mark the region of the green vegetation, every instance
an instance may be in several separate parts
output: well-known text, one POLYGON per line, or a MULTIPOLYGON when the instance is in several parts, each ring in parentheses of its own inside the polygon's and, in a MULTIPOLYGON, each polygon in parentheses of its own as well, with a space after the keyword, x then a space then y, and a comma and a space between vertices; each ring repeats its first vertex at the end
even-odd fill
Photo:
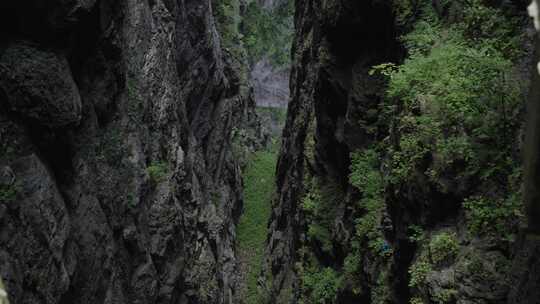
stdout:
POLYGON ((293 9, 294 5, 293 1, 286 1, 272 9, 266 9, 261 6, 258 1, 248 1, 247 7, 243 9, 239 0, 221 0, 215 2, 215 14, 223 46, 237 58, 241 58, 247 55, 252 64, 266 56, 275 66, 285 66, 290 64, 290 49, 292 44, 293 30, 293 9))
POLYGON ((0 202, 10 202, 14 201, 17 197, 17 193, 19 192, 19 188, 21 188, 16 184, 10 184, 8 185, 0 184, 0 202))
POLYGON ((393 173, 400 180, 411 178, 416 170, 421 170, 425 155, 430 152, 438 152, 442 158, 433 165, 429 173, 434 178, 455 165, 463 162, 467 165, 464 173, 469 175, 480 174, 486 178, 496 172, 479 172, 484 168, 489 168, 488 162, 493 159, 500 160, 500 170, 504 170, 505 162, 509 154, 509 141, 516 128, 513 109, 519 106, 518 94, 519 90, 506 71, 510 70, 510 63, 494 51, 472 49, 451 41, 443 45, 434 47, 428 55, 411 57, 390 77, 389 97, 396 98, 403 102, 405 109, 399 116, 399 127, 402 132, 398 148, 393 153, 393 173), (490 138, 490 147, 483 147, 487 151, 493 151, 480 156, 477 151, 481 149, 482 141, 490 138))
POLYGON ((434 299, 435 303, 442 304, 444 304, 455 303, 455 299, 458 293, 458 291, 454 289, 444 289, 434 295, 434 299))
POLYGON ((258 115, 267 115, 271 117, 273 121, 274 120, 279 123, 284 124, 286 120, 287 110, 286 108, 268 107, 257 107, 256 110, 258 115))
MULTIPOLYGON (((451 9, 455 3, 451 1, 443 2, 442 7, 450 16, 441 17, 441 13, 435 11, 430 1, 404 1, 397 6, 398 22, 413 29, 402 38, 409 55, 401 65, 387 63, 374 66, 371 75, 379 74, 388 81, 387 98, 383 106, 385 111, 395 124, 395 143, 388 150, 390 173, 387 181, 397 186, 414 183, 422 175, 442 193, 449 193, 456 190, 443 180, 448 179, 464 183, 463 187, 475 193, 463 202, 469 231, 475 235, 491 235, 500 238, 509 238, 520 220, 521 200, 519 186, 521 179, 521 165, 512 144, 521 126, 521 110, 523 106, 522 88, 512 72, 513 62, 519 55, 519 20, 495 8, 484 5, 481 1, 474 0, 458 4, 464 7, 458 12, 451 9), (444 18, 454 18, 451 22, 444 18)), ((430 261, 424 251, 418 261, 410 267, 409 287, 421 289, 429 273, 438 265, 456 258, 460 249, 456 233, 442 232, 432 237, 427 244, 421 244, 426 240, 421 226, 409 226, 409 239, 429 251, 430 261)), ((432 300, 437 303, 452 303, 457 293, 455 289, 447 289, 434 295, 432 300)), ((420 297, 414 297, 410 303, 424 303, 420 297)))
POLYGON ((513 60, 523 55, 524 51, 520 44, 521 35, 520 28, 520 18, 511 15, 503 10, 484 5, 482 0, 472 0, 465 6, 462 22, 457 25, 463 32, 470 46, 480 45, 482 47, 492 47, 499 51, 507 57, 513 60))
POLYGON ((418 261, 410 267, 409 271, 410 279, 409 283, 409 287, 418 287, 422 286, 425 282, 428 274, 432 271, 432 266, 430 263, 423 261, 418 261))
POLYGON ((362 198, 359 203, 359 207, 365 211, 364 215, 356 219, 356 235, 359 240, 367 240, 367 244, 371 251, 379 254, 385 257, 391 249, 385 247, 386 242, 380 230, 380 225, 385 205, 383 194, 384 186, 383 179, 378 167, 379 156, 374 150, 368 150, 357 152, 351 154, 351 164, 349 180, 352 185, 362 192, 362 198))
POLYGON ((511 240, 517 232, 519 224, 524 217, 522 212, 523 206, 523 201, 521 185, 522 183, 522 167, 515 165, 513 173, 502 177, 506 178, 503 189, 506 190, 503 195, 496 196, 488 193, 483 195, 474 195, 465 199, 463 205, 466 212, 467 223, 469 231, 474 235, 484 236, 489 235, 509 240, 511 240))
POLYGON ((434 264, 438 264, 442 262, 447 261, 456 257, 459 252, 459 243, 456 234, 452 233, 442 232, 431 239, 429 246, 431 257, 431 259, 434 264))
MULTIPOLYGON (((512 67, 520 37, 517 33, 519 19, 475 0, 464 4, 457 21, 450 23, 439 15, 427 1, 415 6, 408 0, 398 6, 397 11, 403 21, 413 15, 422 16, 412 27, 412 31, 402 38, 409 55, 401 65, 387 63, 375 66, 369 74, 379 74, 388 80, 387 100, 383 106, 395 123, 397 144, 389 147, 390 174, 387 180, 396 185, 413 182, 420 175, 425 175, 443 194, 452 191, 443 180, 450 177, 454 180, 486 185, 464 202, 470 231, 478 235, 493 232, 502 233, 505 227, 515 229, 521 206, 519 193, 520 169, 521 164, 512 144, 520 129, 523 104, 522 88, 512 72, 512 67), (496 196, 491 195, 493 186, 499 189, 496 196)), ((452 5, 452 1, 442 5, 449 9, 452 5)))
POLYGON ((371 299, 373 304, 385 304, 390 303, 391 299, 390 297, 391 291, 390 285, 388 281, 388 276, 389 270, 385 270, 378 273, 378 277, 376 283, 374 287, 371 291, 371 299))
POLYGON ((129 191, 126 195, 126 199, 128 208, 135 209, 137 206, 137 199, 135 194, 130 192, 129 191))
POLYGON ((424 239, 424 232, 422 228, 422 227, 416 225, 412 225, 408 227, 409 242, 410 241, 414 243, 419 243, 423 241, 424 239))
POLYGON ((243 37, 240 32, 240 25, 242 21, 240 7, 240 0, 221 0, 212 2, 215 4, 214 13, 218 24, 217 28, 220 33, 222 45, 227 50, 236 58, 241 58, 245 55, 243 47, 242 38, 243 37))
POLYGON ((419 297, 414 297, 413 299, 412 297, 409 303, 412 304, 424 304, 424 301, 419 297))
MULTIPOLYGON (((306 270, 300 271, 303 285, 304 303, 334 303, 338 291, 346 285, 353 286, 353 292, 357 294, 361 293, 360 283, 362 259, 368 256, 373 256, 382 262, 381 267, 385 267, 389 257, 393 255, 393 250, 385 239, 381 229, 382 216, 385 207, 383 195, 384 181, 379 170, 379 154, 373 149, 369 149, 352 153, 349 181, 363 196, 354 207, 359 216, 355 219, 356 231, 351 244, 351 250, 345 259, 343 269, 337 270, 321 267, 307 248, 304 254, 305 260, 302 266, 306 270)), ((340 186, 328 180, 322 181, 312 177, 305 180, 307 190, 302 203, 308 225, 307 239, 312 242, 316 240, 322 250, 331 256, 333 248, 332 236, 334 227, 335 207, 339 202, 344 200, 344 194, 340 186)), ((388 272, 385 270, 380 272, 376 279, 377 285, 370 291, 374 303, 386 303, 390 294, 387 279, 388 272)))
POLYGON ((470 254, 467 258, 466 269, 469 273, 478 278, 485 280, 489 278, 489 274, 485 268, 483 260, 480 256, 474 254, 470 254))
MULTIPOLYGON (((409 269, 409 286, 413 292, 412 304, 420 304, 429 301, 437 303, 454 303, 458 292, 451 286, 428 295, 426 282, 431 272, 438 272, 444 267, 461 263, 465 257, 459 242, 468 236, 451 232, 430 233, 425 217, 438 212, 439 204, 455 209, 453 214, 465 214, 468 231, 475 236, 492 236, 496 241, 511 240, 521 217, 521 169, 520 156, 515 146, 523 121, 523 84, 519 82, 515 71, 516 59, 520 54, 519 18, 479 1, 436 1, 398 1, 395 6, 399 27, 409 32, 400 38, 407 51, 407 57, 400 63, 387 62, 372 67, 368 74, 387 83, 387 91, 378 109, 373 109, 379 116, 378 121, 365 126, 365 121, 359 121, 376 142, 350 153, 349 189, 338 187, 320 177, 307 176, 304 180, 306 192, 302 202, 308 229, 302 264, 303 294, 309 304, 316 293, 323 303, 332 303, 333 291, 339 292, 346 288, 358 295, 369 292, 373 303, 387 303, 390 290, 388 270, 391 266, 394 249, 385 236, 393 223, 385 211, 415 208, 419 213, 417 218, 404 217, 409 241, 417 248, 416 261, 409 269), (336 204, 347 202, 348 219, 355 222, 355 232, 344 245, 336 242, 336 204), (342 264, 326 268, 340 245, 349 252, 342 264), (311 253, 310 247, 317 248, 317 257, 311 253), (325 263, 318 262, 319 255, 324 255, 325 263), (325 284, 335 278, 336 285, 325 284), (367 280, 370 289, 362 289, 367 280), (358 198, 356 202, 348 202, 350 198, 358 198), (327 298, 321 296, 331 289, 327 298), (367 274, 366 265, 373 267, 367 274)), ((309 163, 313 158, 312 136, 308 136, 305 153, 309 163)))
POLYGON ((361 267, 362 259, 360 245, 359 241, 354 241, 352 245, 354 250, 346 256, 342 270, 343 274, 343 281, 347 283, 352 287, 351 291, 355 294, 359 294, 363 291, 360 284, 359 279, 361 276, 361 267))
MULTIPOLYGON (((518 117, 521 104, 520 88, 512 73, 512 54, 508 54, 508 49, 517 49, 507 43, 515 43, 514 27, 510 26, 516 22, 495 9, 486 7, 478 1, 472 1, 466 5, 461 21, 450 25, 441 20, 429 5, 422 6, 423 16, 415 25, 413 31, 403 37, 403 41, 410 55, 400 67, 390 63, 375 66, 371 73, 379 72, 389 80, 387 109, 394 113, 400 136, 398 146, 391 152, 393 182, 407 181, 419 173, 426 173, 435 182, 448 172, 459 171, 458 178, 479 177, 484 180, 508 174, 517 165, 512 158, 511 141, 520 126, 518 117), (439 156, 430 164, 425 162, 428 154, 435 154, 439 156), (488 24, 482 19, 490 14, 488 24)), ((404 11, 410 12, 412 8, 408 6, 404 11)))
POLYGON ((290 51, 292 43, 293 33, 293 17, 294 1, 289 0, 272 9, 263 9, 257 1, 251 1, 248 5, 243 21, 243 27, 244 43, 248 53, 251 63, 254 63, 264 57, 268 57, 275 66, 286 66, 290 64, 290 51))
MULTIPOLYGON (((339 290, 345 286, 352 286, 352 290, 356 295, 362 292, 359 280, 362 275, 362 260, 369 256, 379 259, 381 267, 385 268, 389 257, 393 255, 393 250, 385 239, 381 229, 382 216, 385 207, 383 195, 384 181, 379 170, 379 154, 373 149, 369 149, 352 153, 349 181, 363 196, 354 208, 359 215, 355 220, 356 229, 351 245, 351 249, 344 262, 343 270, 330 272, 326 270, 322 274, 313 258, 308 259, 307 268, 312 269, 302 276, 302 280, 306 288, 307 303, 313 303, 314 299, 323 299, 321 303, 331 303, 339 290), (334 280, 333 284, 329 285, 330 279, 334 280)), ((336 202, 343 199, 344 195, 338 187, 328 182, 322 183, 310 184, 309 190, 303 202, 303 207, 307 214, 306 218, 309 224, 308 237, 317 239, 321 242, 323 250, 330 253, 332 248, 332 228, 336 202)), ((388 282, 388 270, 381 270, 376 279, 376 286, 371 289, 371 297, 374 303, 387 303, 390 294, 388 282)))
POLYGON ((521 212, 522 206, 521 195, 514 193, 505 199, 495 198, 490 198, 479 196, 470 197, 464 201, 464 207, 467 211, 468 227, 470 232, 477 235, 491 234, 508 237, 517 224, 516 221, 523 216, 521 212))
POLYGON ((328 252, 332 252, 332 232, 333 220, 335 217, 335 207, 339 201, 343 199, 343 194, 338 184, 328 181, 322 182, 315 178, 313 178, 306 183, 307 192, 302 201, 302 207, 306 215, 306 219, 308 226, 307 236, 310 241, 316 241, 320 242, 324 251, 328 252))
POLYGON ((302 279, 303 285, 305 289, 305 294, 306 298, 303 299, 302 303, 309 304, 307 303, 320 304, 328 304, 335 303, 341 280, 338 273, 330 267, 326 267, 324 268, 315 270, 311 269, 304 272, 302 279))
POLYGON ((147 168, 147 172, 151 181, 155 184, 159 183, 165 180, 166 176, 168 173, 168 168, 167 163, 163 162, 154 162, 149 166, 147 168))
POLYGON ((271 202, 274 189, 274 173, 277 160, 276 152, 260 151, 255 153, 245 170, 244 175, 244 213, 240 220, 237 231, 238 241, 238 247, 241 257, 247 264, 247 293, 245 297, 247 304, 260 304, 260 296, 257 290, 257 281, 262 269, 264 246, 267 234, 267 225, 271 211, 271 202))
POLYGON ((128 115, 131 121, 136 125, 142 123, 143 109, 143 102, 141 97, 139 88, 138 83, 135 77, 131 76, 126 82, 126 86, 128 101, 127 99, 128 107, 128 115))

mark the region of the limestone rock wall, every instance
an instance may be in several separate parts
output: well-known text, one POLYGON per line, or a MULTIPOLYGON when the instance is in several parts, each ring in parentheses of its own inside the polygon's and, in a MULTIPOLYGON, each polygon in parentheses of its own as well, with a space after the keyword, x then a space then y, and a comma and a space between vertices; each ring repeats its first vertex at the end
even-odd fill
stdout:
POLYGON ((236 287, 235 226, 242 209, 241 174, 233 150, 232 130, 257 125, 253 99, 236 66, 231 64, 230 55, 221 45, 211 1, 132 0, 122 1, 97 0, 51 1, 2 1, 0 9, 0 276, 4 279, 12 303, 31 304, 104 303, 231 303, 236 287))

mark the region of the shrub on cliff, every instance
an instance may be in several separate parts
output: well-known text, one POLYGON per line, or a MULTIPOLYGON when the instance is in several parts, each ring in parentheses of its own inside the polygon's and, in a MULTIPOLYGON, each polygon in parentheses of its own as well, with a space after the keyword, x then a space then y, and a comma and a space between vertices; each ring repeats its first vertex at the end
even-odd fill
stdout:
POLYGON ((399 144, 392 152, 392 169, 394 181, 398 182, 412 177, 419 170, 426 173, 435 181, 448 171, 461 172, 462 177, 479 176, 484 179, 497 175, 505 175, 512 171, 513 162, 506 161, 511 153, 511 142, 519 127, 520 89, 512 74, 512 63, 493 46, 483 44, 476 48, 470 46, 459 30, 452 28, 443 31, 436 24, 432 26, 426 23, 404 39, 413 51, 408 59, 399 67, 384 65, 375 67, 375 71, 382 70, 383 75, 389 75, 388 108, 401 109, 396 118, 399 135, 399 144), (425 36, 436 35, 440 40, 432 45, 426 42, 425 36), (426 168, 426 159, 429 155, 432 161, 426 168))
POLYGON ((154 162, 147 168, 147 172, 151 181, 156 184, 164 180, 167 174, 167 164, 163 162, 154 162))
POLYGON ((17 196, 18 190, 19 192, 19 187, 17 184, 13 185, 6 185, 0 184, 0 202, 10 202, 15 200, 17 196))
POLYGON ((459 243, 456 234, 452 233, 443 232, 433 237, 429 245, 431 260, 436 264, 455 258, 459 252, 459 243))
POLYGON ((341 280, 337 272, 331 268, 326 267, 320 270, 311 270, 304 273, 303 280, 304 287, 307 289, 307 298, 302 299, 305 304, 311 303, 314 304, 326 304, 335 303, 341 280))

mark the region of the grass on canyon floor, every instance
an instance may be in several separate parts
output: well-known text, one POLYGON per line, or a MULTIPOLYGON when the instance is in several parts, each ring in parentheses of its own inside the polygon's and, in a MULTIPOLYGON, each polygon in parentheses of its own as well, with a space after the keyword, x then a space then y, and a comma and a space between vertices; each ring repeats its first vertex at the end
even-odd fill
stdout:
POLYGON ((238 246, 242 268, 245 278, 245 285, 241 293, 246 304, 258 304, 261 297, 258 292, 257 283, 258 278, 262 269, 265 242, 267 235, 267 225, 271 212, 271 201, 274 190, 274 181, 275 169, 277 158, 277 152, 273 151, 260 151, 255 153, 244 172, 244 211, 238 227, 238 246))

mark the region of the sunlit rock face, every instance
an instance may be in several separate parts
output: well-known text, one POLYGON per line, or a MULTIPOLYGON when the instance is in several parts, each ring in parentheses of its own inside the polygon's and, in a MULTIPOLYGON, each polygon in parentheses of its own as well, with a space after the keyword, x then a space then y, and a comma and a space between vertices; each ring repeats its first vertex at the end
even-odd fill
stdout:
POLYGON ((213 11, 220 1, 138 1, 134 0, 24 1, 7 0, 0 3, 0 273, 4 280, 12 303, 31 304, 232 303, 236 290, 235 226, 242 209, 242 185, 237 156, 233 155, 233 129, 258 128, 252 96, 238 69, 244 64, 237 59, 233 65, 230 53, 224 50, 213 11))

